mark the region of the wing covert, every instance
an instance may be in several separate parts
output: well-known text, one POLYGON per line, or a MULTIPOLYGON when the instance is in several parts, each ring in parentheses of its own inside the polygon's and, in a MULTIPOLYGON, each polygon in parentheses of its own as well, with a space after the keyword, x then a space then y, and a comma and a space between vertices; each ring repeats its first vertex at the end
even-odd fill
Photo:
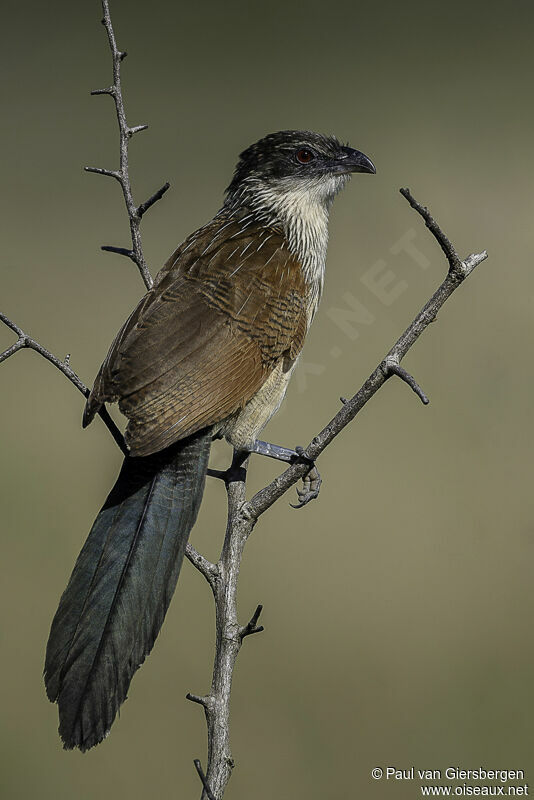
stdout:
POLYGON ((192 235, 175 252, 157 276, 154 286, 142 299, 115 339, 97 377, 87 404, 84 420, 89 421, 103 403, 118 400, 120 410, 130 419, 125 437, 133 455, 148 455, 202 428, 219 422, 241 409, 259 389, 280 359, 294 360, 302 347, 306 330, 306 288, 298 264, 287 249, 283 236, 273 229, 249 228, 241 222, 217 217, 209 225, 192 235))

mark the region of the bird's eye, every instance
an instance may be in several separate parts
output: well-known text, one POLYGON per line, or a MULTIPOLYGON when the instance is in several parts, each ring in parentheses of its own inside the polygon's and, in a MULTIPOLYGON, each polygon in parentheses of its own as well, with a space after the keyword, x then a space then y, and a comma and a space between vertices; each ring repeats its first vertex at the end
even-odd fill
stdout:
POLYGON ((310 149, 302 148, 297 151, 296 156, 298 162, 302 164, 307 164, 311 162, 315 157, 314 153, 310 149))

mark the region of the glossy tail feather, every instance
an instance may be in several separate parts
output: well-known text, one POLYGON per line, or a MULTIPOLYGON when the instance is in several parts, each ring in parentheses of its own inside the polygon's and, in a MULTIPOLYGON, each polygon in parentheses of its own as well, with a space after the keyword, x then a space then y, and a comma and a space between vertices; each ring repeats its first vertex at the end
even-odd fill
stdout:
POLYGON ((211 429, 206 429, 152 456, 125 459, 117 481, 95 521, 78 559, 53 621, 47 647, 44 675, 48 698, 59 705, 59 732, 66 749, 77 747, 84 751, 99 743, 108 733, 120 706, 125 699, 132 677, 151 650, 160 629, 176 585, 189 535, 197 516, 203 492, 211 442, 211 429))

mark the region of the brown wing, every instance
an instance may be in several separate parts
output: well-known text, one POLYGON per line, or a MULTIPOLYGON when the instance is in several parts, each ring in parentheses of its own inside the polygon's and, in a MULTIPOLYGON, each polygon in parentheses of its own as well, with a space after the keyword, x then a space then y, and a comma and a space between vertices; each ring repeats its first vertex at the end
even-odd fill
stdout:
POLYGON ((271 229, 246 227, 246 223, 219 217, 194 234, 176 251, 158 275, 154 287, 140 302, 115 339, 97 377, 86 407, 85 424, 90 421, 102 403, 118 400, 121 411, 129 418, 126 439, 133 455, 148 455, 202 428, 225 419, 243 407, 259 389, 280 359, 294 360, 302 347, 306 330, 306 289, 298 264, 288 251, 281 234, 271 229))

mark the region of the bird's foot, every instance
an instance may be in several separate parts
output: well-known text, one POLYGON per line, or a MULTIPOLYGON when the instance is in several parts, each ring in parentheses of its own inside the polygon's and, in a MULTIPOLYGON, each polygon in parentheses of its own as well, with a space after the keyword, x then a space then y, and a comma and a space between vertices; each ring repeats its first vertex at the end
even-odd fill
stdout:
POLYGON ((292 508, 299 509, 303 507, 312 500, 316 499, 319 495, 322 479, 318 470, 314 462, 307 458, 303 447, 297 446, 295 450, 298 460, 306 462, 310 465, 310 470, 302 477, 303 489, 296 489, 300 501, 296 504, 290 504, 292 508))
POLYGON ((289 504, 294 508, 299 509, 318 497, 322 481, 320 474, 314 462, 308 458, 303 447, 299 446, 291 449, 256 439, 250 451, 235 451, 231 467, 224 471, 208 469, 208 475, 222 479, 227 483, 233 480, 242 479, 242 465, 250 453, 254 453, 278 460, 289 464, 302 463, 309 465, 309 469, 302 479, 303 484, 302 489, 297 489, 299 502, 295 504, 289 504))
POLYGON ((289 504, 294 508, 301 508, 312 500, 318 497, 320 488, 322 481, 321 477, 314 462, 307 458, 303 447, 297 446, 294 450, 269 443, 260 440, 256 440, 251 451, 255 453, 286 462, 291 464, 299 462, 308 463, 310 468, 308 472, 303 478, 303 489, 296 489, 300 501, 296 504, 289 504))

